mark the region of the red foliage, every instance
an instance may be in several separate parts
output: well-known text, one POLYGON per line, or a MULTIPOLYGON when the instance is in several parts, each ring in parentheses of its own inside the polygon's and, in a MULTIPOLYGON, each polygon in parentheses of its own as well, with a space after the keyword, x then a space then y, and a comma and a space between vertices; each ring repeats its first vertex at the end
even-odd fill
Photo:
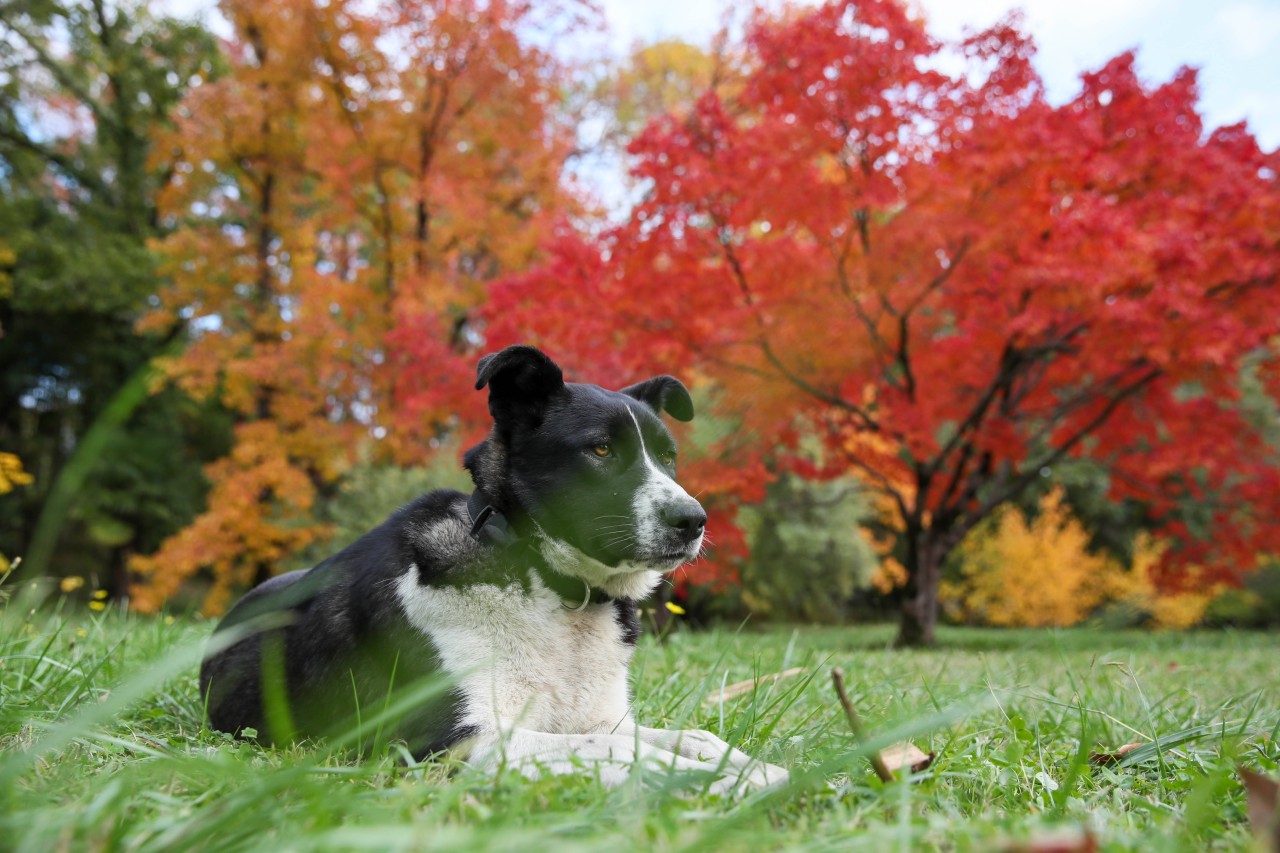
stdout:
MULTIPOLYGON (((1034 49, 1011 21, 950 47, 933 41, 896 1, 835 2, 781 19, 757 16, 745 39, 749 77, 730 99, 710 90, 690 114, 653 121, 629 149, 648 192, 626 223, 595 239, 561 229, 543 267, 494 288, 487 308, 489 344, 539 340, 572 366, 617 382, 659 369, 707 379, 722 390, 720 409, 741 421, 737 453, 696 463, 695 485, 757 495, 768 470, 758 461, 791 445, 797 430, 816 430, 825 440, 824 472, 857 472, 896 505, 909 591, 903 640, 930 639, 940 560, 974 524, 1064 457, 1088 458, 1109 469, 1115 497, 1139 497, 1175 540, 1165 578, 1190 561, 1215 567, 1213 578, 1235 576, 1262 551, 1280 552, 1276 458, 1237 407, 1242 362, 1262 353, 1280 330, 1280 157, 1264 153, 1242 125, 1204 134, 1190 69, 1157 87, 1142 84, 1127 53, 1084 78, 1080 95, 1060 108, 1046 103, 1029 60, 1034 49), (966 56, 967 68, 953 76, 936 70, 948 50, 966 56), (1184 511, 1190 500, 1212 513, 1195 528, 1184 511)), ((1279 372, 1271 358, 1261 372, 1274 391, 1279 372)))

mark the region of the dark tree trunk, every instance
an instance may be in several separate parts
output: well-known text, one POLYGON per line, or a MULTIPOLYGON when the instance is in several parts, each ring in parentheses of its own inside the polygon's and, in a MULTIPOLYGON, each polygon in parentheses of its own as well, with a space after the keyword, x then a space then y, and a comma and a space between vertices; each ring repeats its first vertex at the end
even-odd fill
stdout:
POLYGON ((905 567, 908 573, 906 596, 903 602, 899 634, 894 644, 898 647, 932 647, 936 641, 936 629, 939 607, 938 590, 945 551, 936 544, 928 534, 922 533, 915 537, 916 544, 909 547, 905 567))
POLYGON ((110 561, 111 571, 111 577, 109 589, 113 599, 128 599, 130 594, 131 578, 128 566, 128 559, 133 552, 131 548, 125 547, 112 548, 110 561))

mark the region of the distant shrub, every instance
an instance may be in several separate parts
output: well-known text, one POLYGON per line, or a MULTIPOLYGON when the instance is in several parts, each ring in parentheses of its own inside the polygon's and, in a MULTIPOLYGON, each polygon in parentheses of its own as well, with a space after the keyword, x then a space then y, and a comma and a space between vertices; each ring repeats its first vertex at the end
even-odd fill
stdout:
POLYGON ((1016 508, 1009 506, 998 511, 992 520, 966 537, 959 550, 959 578, 943 582, 940 594, 945 614, 955 621, 998 626, 1067 626, 1080 622, 1105 601, 1108 585, 1105 575, 1112 570, 1106 557, 1088 551, 1089 535, 1070 513, 1060 490, 1054 490, 1042 499, 1038 516, 1029 523, 1016 508))
MULTIPOLYGON (((1126 572, 1113 560, 1111 570, 1105 575, 1106 595, 1111 612, 1131 614, 1129 624, 1135 626, 1174 629, 1186 629, 1200 624, 1209 605, 1222 588, 1219 584, 1197 589, 1201 572, 1195 565, 1185 568, 1187 582, 1179 592, 1161 591, 1154 582, 1155 571, 1166 545, 1146 534, 1140 534, 1135 542, 1132 568, 1126 572)), ((1103 613, 1100 622, 1119 627, 1113 613, 1103 613)))
POLYGON ((1209 604, 1204 615, 1204 624, 1215 627, 1265 628, 1280 627, 1280 562, 1272 560, 1246 577, 1242 587, 1222 590, 1209 604))
POLYGON ((738 517, 750 544, 750 556, 741 571, 741 600, 754 613, 768 618, 830 623, 844 621, 850 601, 858 590, 868 586, 877 566, 876 554, 859 529, 868 511, 855 481, 812 482, 790 474, 772 483, 762 504, 742 508, 738 517))
POLYGON ((1219 588, 1195 590, 1194 576, 1187 591, 1164 593, 1154 584, 1154 570, 1166 546, 1146 534, 1137 536, 1132 564, 1128 569, 1111 555, 1089 550, 1090 535, 1070 511, 1059 488, 1042 498, 1036 518, 1029 520, 1016 507, 1001 508, 989 522, 968 535, 958 550, 958 566, 939 590, 945 615, 953 621, 979 625, 1040 627, 1076 625, 1092 617, 1111 627, 1138 626, 1180 629, 1199 624, 1219 588))

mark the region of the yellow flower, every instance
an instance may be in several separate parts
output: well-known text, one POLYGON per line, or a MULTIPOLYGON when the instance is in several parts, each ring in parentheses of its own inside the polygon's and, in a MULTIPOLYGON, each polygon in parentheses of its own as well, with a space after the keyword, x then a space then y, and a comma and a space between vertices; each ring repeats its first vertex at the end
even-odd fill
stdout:
POLYGON ((175 621, 175 617, 171 615, 167 615, 164 619, 164 624, 168 625, 172 625, 175 621))
POLYGON ((96 611, 101 611, 105 610, 106 606, 105 602, 99 600, 89 601, 89 609, 96 611))
POLYGON ((84 638, 88 636, 88 632, 85 629, 81 628, 76 630, 76 636, 79 638, 84 638))
POLYGON ((106 590, 102 589, 98 589, 92 594, 92 598, 100 601, 107 598, 108 594, 106 590))
POLYGON ((28 485, 33 481, 33 477, 25 471, 19 458, 13 454, 0 452, 0 494, 8 493, 18 486, 28 485))
POLYGON ((84 578, 77 576, 69 576, 61 579, 59 586, 63 593, 69 593, 78 589, 84 585, 84 578))
POLYGON ((676 615, 684 615, 686 612, 684 608, 679 605, 672 602, 666 602, 665 607, 672 613, 676 615))

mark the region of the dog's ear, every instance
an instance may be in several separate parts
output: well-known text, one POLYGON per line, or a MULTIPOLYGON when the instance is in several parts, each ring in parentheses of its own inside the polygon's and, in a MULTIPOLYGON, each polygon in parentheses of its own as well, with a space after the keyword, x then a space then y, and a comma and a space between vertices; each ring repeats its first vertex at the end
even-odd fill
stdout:
POLYGON ((691 421, 695 415, 691 397, 685 386, 677 379, 668 375, 661 375, 621 389, 620 392, 647 404, 657 413, 665 412, 680 421, 685 422, 691 421))
POLYGON ((564 387, 562 370, 549 357, 533 346, 515 345, 482 357, 477 364, 476 390, 489 386, 489 410, 495 421, 501 424, 516 416, 534 414, 540 411, 549 398, 564 387))

